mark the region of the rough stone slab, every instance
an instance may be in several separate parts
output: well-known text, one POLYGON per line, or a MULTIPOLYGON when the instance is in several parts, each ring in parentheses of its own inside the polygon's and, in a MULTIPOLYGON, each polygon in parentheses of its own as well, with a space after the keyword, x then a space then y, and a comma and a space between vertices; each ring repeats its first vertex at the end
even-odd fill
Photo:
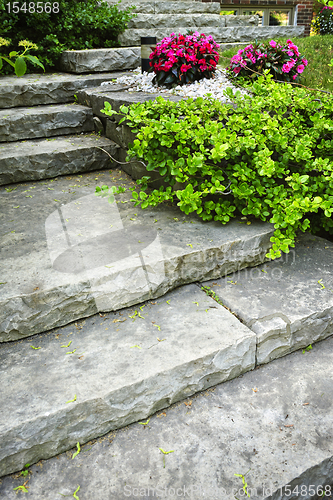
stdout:
MULTIPOLYGON (((274 37, 298 37, 303 35, 304 31, 304 26, 275 26, 261 27, 263 26, 254 27, 250 26, 242 27, 227 27, 223 28, 205 27, 202 31, 207 35, 212 35, 217 43, 225 43, 241 41, 248 41, 270 39, 274 37)), ((123 46, 129 46, 140 45, 140 36, 150 36, 151 32, 147 29, 128 29, 118 37, 119 43, 123 46)), ((165 37, 170 35, 174 30, 171 23, 169 29, 163 28, 155 30, 154 34, 157 38, 158 42, 165 37)), ((189 29, 193 31, 201 31, 199 26, 194 26, 190 27, 177 27, 176 33, 186 33, 189 29)))
POLYGON ((188 283, 217 278, 241 268, 264 263, 274 226, 257 221, 246 227, 235 220, 224 226, 216 222, 205 223, 197 216, 186 216, 176 207, 164 206, 143 210, 132 205, 130 188, 135 184, 123 171, 119 177, 112 171, 84 175, 76 181, 61 178, 52 183, 36 183, 34 189, 18 186, 16 190, 9 192, 0 187, 1 240, 0 245, 1 272, 0 301, 0 342, 23 338, 102 311, 118 310, 164 294, 171 289, 188 283), (106 198, 95 197, 95 185, 122 185, 128 189, 125 193, 116 196, 117 203, 108 203, 106 198))
POLYGON ((64 51, 61 56, 60 62, 60 66, 63 71, 67 71, 71 73, 81 73, 106 72, 132 69, 138 67, 141 63, 141 47, 132 47, 126 48, 122 47, 120 48, 108 48, 68 51, 64 51))
MULTIPOLYGON (((257 364, 267 363, 271 360, 324 339, 333 333, 333 242, 307 234, 301 234, 295 248, 278 260, 269 262, 259 267, 238 272, 216 281, 217 285, 212 287, 215 292, 229 308, 238 315, 244 323, 257 334, 257 364)), ((212 282, 205 284, 212 286, 212 282)))
POLYGON ((224 16, 221 16, 225 18, 225 25, 226 27, 239 26, 243 26, 245 27, 250 25, 254 26, 258 26, 259 22, 259 16, 255 15, 228 15, 224 16))
MULTIPOLYGON (((107 116, 100 111, 104 108, 104 102, 109 102, 114 110, 118 112, 122 105, 129 105, 135 103, 140 103, 156 99, 162 93, 127 92, 119 90, 122 88, 127 88, 129 87, 120 86, 116 86, 112 86, 112 91, 106 86, 100 86, 100 87, 83 90, 77 93, 78 101, 82 104, 91 108, 94 114, 102 118, 107 116)), ((163 93, 163 98, 176 102, 182 101, 182 97, 171 94, 163 93)))
POLYGON ((186 13, 178 14, 174 14, 170 18, 170 13, 156 14, 139 14, 128 23, 128 29, 152 29, 160 28, 158 29, 166 28, 170 30, 170 21, 172 18, 172 31, 177 32, 178 26, 187 27, 191 27, 195 26, 201 29, 205 27, 225 27, 226 23, 225 18, 226 16, 222 16, 214 14, 208 14, 204 13, 196 14, 191 14, 184 12, 186 13))
POLYGON ((233 378, 255 367, 255 335, 224 308, 215 302, 194 284, 172 292, 156 302, 137 309, 137 317, 133 319, 134 310, 123 310, 122 313, 102 318, 98 315, 86 321, 78 333, 73 325, 50 335, 34 338, 29 341, 1 347, 0 352, 0 375, 2 383, 0 429, 0 476, 22 469, 26 463, 35 463, 42 458, 48 458, 73 447, 79 441, 83 443, 118 428, 147 417, 154 412, 196 392, 233 378), (65 404, 76 395, 76 401, 65 404))
MULTIPOLYGON (((146 426, 135 423, 121 430, 109 433, 102 438, 82 446, 79 455, 72 459, 76 447, 69 452, 28 468, 31 472, 28 477, 8 476, 0 479, 0 497, 9 500, 17 500, 16 488, 29 478, 27 498, 55 500, 55 493, 72 496, 77 487, 80 500, 89 500, 95 498, 99 500, 147 498, 178 498, 196 500, 232 500, 245 497, 241 480, 233 474, 245 474, 250 498, 254 500, 296 500, 296 495, 284 495, 286 485, 291 485, 291 490, 303 487, 303 496, 297 496, 306 500, 314 500, 313 490, 331 484, 333 475, 333 445, 332 424, 333 418, 332 391, 333 337, 315 345, 312 351, 302 354, 301 350, 194 396, 150 417, 146 426), (175 450, 166 456, 164 468, 161 447, 166 451, 175 450), (178 496, 173 495, 172 488, 179 492, 178 496)), ((73 335, 60 337, 58 341, 66 345, 71 337, 81 338, 76 329, 68 329, 73 335)), ((42 360, 43 350, 32 351, 42 360)), ((138 421, 145 424, 146 418, 138 421)), ((28 387, 24 398, 28 397, 28 387)))
POLYGON ((93 115, 92 110, 84 106, 71 104, 56 105, 52 105, 18 108, 14 110, 10 109, 0 109, 0 142, 10 142, 45 137, 50 137, 85 132, 94 131, 93 115))
MULTIPOLYGON (((187 12, 192 14, 201 13, 220 14, 221 9, 219 2, 204 3, 199 1, 195 2, 190 0, 186 1, 162 1, 150 2, 138 0, 122 0, 121 4, 117 4, 118 9, 122 10, 126 9, 130 6, 136 6, 135 13, 154 14, 180 14, 187 12)), ((111 0, 108 2, 111 6, 116 3, 111 0)))
POLYGON ((74 95, 78 90, 89 87, 95 87, 104 81, 119 77, 125 73, 117 73, 86 75, 75 75, 63 73, 49 74, 27 74, 20 78, 13 76, 0 76, 0 108, 8 108, 22 106, 31 106, 49 104, 65 103, 74 101, 74 95))
POLYGON ((99 148, 103 148, 114 157, 118 158, 118 145, 106 138, 92 135, 86 135, 58 137, 51 139, 38 139, 15 143, 6 143, 0 146, 0 185, 51 178, 59 176, 109 168, 117 164, 110 162, 110 158, 99 148))
MULTIPOLYGON (((155 14, 169 13, 172 14, 180 14, 185 12, 193 14, 200 13, 220 14, 221 9, 219 2, 212 2, 208 3, 187 1, 155 1, 155 14)), ((141 2, 140 2, 136 11, 137 13, 140 8, 141 13, 141 2)))

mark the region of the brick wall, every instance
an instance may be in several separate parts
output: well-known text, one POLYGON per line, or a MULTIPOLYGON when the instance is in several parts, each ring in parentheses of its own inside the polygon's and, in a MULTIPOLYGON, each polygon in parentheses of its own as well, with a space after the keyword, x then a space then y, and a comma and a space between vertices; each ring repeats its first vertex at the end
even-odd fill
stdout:
POLYGON ((242 5, 251 5, 253 8, 263 6, 285 6, 285 7, 298 5, 297 22, 297 26, 305 26, 305 31, 304 35, 309 37, 310 31, 310 27, 312 18, 313 6, 313 0, 221 0, 200 0, 207 3, 212 1, 219 2, 225 7, 231 5, 239 6, 242 5))

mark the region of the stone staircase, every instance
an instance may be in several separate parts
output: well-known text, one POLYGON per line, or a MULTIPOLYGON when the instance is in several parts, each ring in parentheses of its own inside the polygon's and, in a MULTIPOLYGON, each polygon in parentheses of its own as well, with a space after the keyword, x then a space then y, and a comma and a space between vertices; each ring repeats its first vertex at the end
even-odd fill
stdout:
POLYGON ((256 40, 270 39, 276 37, 291 37, 302 36, 304 32, 304 26, 258 26, 258 16, 240 16, 220 15, 220 4, 216 2, 204 2, 187 0, 167 1, 124 0, 119 4, 113 0, 106 0, 111 5, 117 4, 119 9, 124 9, 130 6, 135 6, 136 17, 130 20, 128 27, 118 38, 121 47, 116 49, 94 49, 87 51, 67 51, 63 53, 61 63, 62 70, 77 73, 96 71, 113 71, 138 67, 141 62, 141 36, 156 36, 158 42, 173 32, 185 34, 189 31, 198 31, 214 37, 215 41, 221 44, 221 51, 238 43, 245 43, 256 40))
MULTIPOLYGON (((254 221, 235 220, 225 226, 215 223, 204 224, 197 216, 186 216, 174 207, 166 206, 140 211, 130 202, 133 179, 112 164, 100 147, 116 157, 127 140, 112 121, 102 123, 118 142, 94 134, 94 122, 106 99, 116 108, 121 104, 154 97, 113 92, 95 86, 118 75, 113 73, 82 76, 64 74, 2 79, 0 89, 1 116, 0 135, 0 210, 1 224, 0 247, 0 370, 1 399, 0 434, 0 477, 21 470, 25 465, 55 456, 75 446, 142 419, 200 391, 231 380, 275 359, 329 337, 333 332, 333 277, 332 273, 333 243, 307 234, 299 239, 293 258, 267 263, 265 257, 273 230, 272 225, 254 221), (112 204, 94 195, 96 185, 119 185, 128 189, 112 204), (73 104, 74 94, 81 104, 73 104)), ((290 480, 302 476, 306 467, 315 467, 315 461, 302 462, 310 446, 305 443, 290 480)), ((332 455, 326 448, 316 462, 325 465, 332 455)), ((322 466, 311 476, 317 485, 323 474, 322 466)), ((55 498, 51 490, 45 498, 55 498)), ((284 486, 280 479, 275 488, 284 486)))
POLYGON ((95 134, 95 129, 100 128, 101 124, 88 107, 74 103, 76 92, 83 88, 98 85, 107 78, 113 78, 118 75, 113 73, 81 76, 60 73, 53 75, 26 75, 19 79, 15 77, 1 77, 0 106, 0 185, 11 183, 45 179, 67 174, 90 171, 106 167, 110 160, 98 147, 104 148, 111 154, 117 156, 117 148, 115 144, 95 134))

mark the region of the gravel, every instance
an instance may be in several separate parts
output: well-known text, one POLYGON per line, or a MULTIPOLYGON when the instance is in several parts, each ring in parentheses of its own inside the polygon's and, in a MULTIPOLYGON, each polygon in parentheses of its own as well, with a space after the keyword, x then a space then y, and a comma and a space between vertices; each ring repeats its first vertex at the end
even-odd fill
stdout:
POLYGON ((137 92, 154 93, 158 92, 162 94, 177 95, 184 97, 190 97, 195 98, 200 97, 204 97, 209 95, 224 102, 228 102, 229 100, 224 94, 224 92, 228 87, 234 90, 239 90, 242 95, 246 95, 246 91, 235 86, 228 79, 225 71, 221 69, 217 69, 215 73, 211 79, 205 79, 189 84, 168 89, 163 86, 159 87, 151 83, 155 73, 141 73, 141 68, 134 69, 136 70, 129 71, 127 75, 118 78, 113 81, 107 81, 100 84, 104 86, 123 84, 130 87, 124 90, 130 92, 136 91, 137 92))

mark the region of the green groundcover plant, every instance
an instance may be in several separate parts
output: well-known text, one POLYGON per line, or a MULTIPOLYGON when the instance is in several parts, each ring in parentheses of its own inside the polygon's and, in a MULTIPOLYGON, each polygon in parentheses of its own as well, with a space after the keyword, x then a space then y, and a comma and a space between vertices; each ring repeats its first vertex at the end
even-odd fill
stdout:
MULTIPOLYGON (((305 89, 295 88, 290 84, 275 83, 268 72, 251 85, 252 96, 241 97, 239 90, 234 95, 230 88, 226 93, 234 105, 227 105, 211 98, 188 99, 175 103, 159 97, 155 100, 120 108, 123 119, 137 136, 129 150, 128 159, 135 157, 147 162, 147 176, 137 182, 141 187, 140 191, 132 190, 132 201, 143 208, 166 202, 175 202, 185 214, 196 213, 205 221, 218 221, 224 224, 237 215, 250 216, 273 223, 275 228, 272 244, 268 257, 275 258, 293 247, 297 231, 311 230, 314 234, 321 229, 333 233, 332 211, 333 206, 333 98, 330 94, 315 93, 305 89), (157 169, 165 185, 148 192, 149 172, 157 169)), ((115 113, 106 102, 104 113, 110 116, 115 113)))
MULTIPOLYGON (((119 46, 117 39, 118 35, 125 30, 127 23, 133 16, 131 7, 121 12, 116 5, 108 5, 105 1, 91 0, 61 0, 57 2, 48 2, 48 8, 39 13, 41 6, 46 6, 46 2, 14 2, 20 7, 19 12, 14 12, 13 2, 5 0, 0 0, 0 36, 11 40, 11 44, 7 49, 5 56, 15 50, 20 40, 28 40, 37 45, 38 49, 35 54, 48 71, 58 64, 61 53, 65 50, 76 50, 98 48, 106 48, 119 46)), ((0 74, 6 74, 10 72, 10 68, 5 64, 0 74)), ((28 70, 36 71, 36 67, 28 65, 28 70)))

